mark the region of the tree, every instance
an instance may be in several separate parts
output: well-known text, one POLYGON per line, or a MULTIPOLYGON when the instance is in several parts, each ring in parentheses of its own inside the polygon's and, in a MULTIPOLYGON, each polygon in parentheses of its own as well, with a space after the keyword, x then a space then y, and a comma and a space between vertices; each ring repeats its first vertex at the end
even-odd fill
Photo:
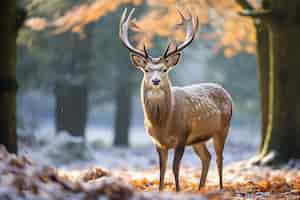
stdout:
POLYGON ((0 108, 1 112, 0 121, 0 143, 4 145, 8 150, 9 152, 16 153, 17 151, 17 145, 16 122, 16 92, 17 88, 16 73, 16 35, 17 31, 16 16, 16 1, 12 0, 13 1, 3 1, 0 9, 3 15, 0 20, 1 25, 0 38, 2 45, 0 59, 2 67, 0 75, 0 108))
MULTIPOLYGON (((264 145, 268 126, 269 122, 269 75, 270 66, 269 51, 270 48, 269 43, 269 33, 267 25, 265 21, 257 19, 256 18, 253 22, 256 31, 256 52, 258 68, 258 75, 260 100, 261 120, 261 144, 259 150, 259 156, 254 158, 255 161, 260 155, 263 150, 264 145)), ((249 11, 250 10, 252 11, 256 8, 247 1, 241 0, 237 0, 235 1, 244 9, 249 11)), ((266 9, 266 4, 264 1, 261 6, 262 9, 266 9)))
MULTIPOLYGON (((116 85, 115 95, 116 109, 115 113, 114 138, 114 145, 119 146, 128 146, 129 144, 129 131, 132 115, 132 102, 133 88, 130 80, 121 78, 123 77, 119 77, 119 79, 116 85)), ((127 66, 122 66, 125 67, 127 66)))
POLYGON ((77 35, 72 34, 68 34, 71 39, 71 48, 68 50, 72 52, 71 53, 70 62, 67 67, 66 72, 70 76, 65 77, 61 80, 57 80, 54 92, 56 100, 55 115, 55 123, 57 132, 62 131, 68 131, 71 135, 85 137, 85 131, 88 115, 88 104, 90 71, 91 69, 92 47, 93 41, 92 35, 94 28, 94 24, 90 24, 87 28, 85 38, 81 38, 77 35))
MULTIPOLYGON (((130 62, 127 50, 123 46, 119 45, 116 45, 112 47, 105 47, 105 51, 102 51, 100 57, 107 62, 102 64, 109 66, 114 74, 112 82, 110 84, 113 91, 114 100, 115 104, 114 125, 114 137, 113 144, 117 146, 129 146, 129 130, 131 122, 132 114, 132 97, 134 94, 134 90, 136 79, 135 72, 130 62)), ((108 40, 113 44, 121 44, 118 37, 120 16, 123 9, 120 8, 113 13, 115 14, 108 15, 104 17, 101 23, 101 27, 111 27, 107 29, 100 30, 101 37, 103 38, 103 43, 108 40)), ((101 47, 104 48, 104 45, 101 47)))
POLYGON ((291 158, 300 158, 300 147, 298 141, 300 141, 300 96, 297 87, 300 83, 300 79, 298 75, 300 62, 298 57, 300 51, 300 47, 298 44, 300 31, 299 20, 299 14, 296 10, 300 8, 300 2, 291 0, 285 1, 281 0, 271 1, 269 6, 270 12, 267 16, 262 18, 268 25, 270 35, 270 53, 269 57, 270 61, 270 75, 269 86, 270 98, 269 102, 270 106, 269 114, 271 117, 266 135, 262 152, 264 154, 275 152, 274 162, 281 161, 286 161, 291 158))
POLYGON ((54 92, 56 101, 55 108, 55 120, 56 132, 67 131, 70 135, 84 137, 85 135, 85 131, 87 119, 88 111, 88 87, 84 84, 73 84, 66 81, 64 82, 57 82, 54 92))
POLYGON ((269 60, 269 73, 268 82, 269 95, 268 102, 269 106, 268 111, 269 115, 268 124, 262 147, 261 154, 259 161, 270 163, 272 164, 288 160, 291 158, 300 158, 300 147, 298 143, 300 140, 300 134, 299 91, 296 86, 300 84, 300 79, 297 75, 299 71, 298 67, 300 63, 298 57, 300 50, 300 46, 297 45, 299 40, 297 35, 300 35, 299 16, 296 10, 300 8, 300 2, 290 0, 286 1, 280 0, 268 1, 270 0, 263 0, 263 9, 257 10, 252 9, 244 11, 243 15, 252 17, 255 19, 260 20, 265 24, 269 39, 269 52, 267 57, 269 60))

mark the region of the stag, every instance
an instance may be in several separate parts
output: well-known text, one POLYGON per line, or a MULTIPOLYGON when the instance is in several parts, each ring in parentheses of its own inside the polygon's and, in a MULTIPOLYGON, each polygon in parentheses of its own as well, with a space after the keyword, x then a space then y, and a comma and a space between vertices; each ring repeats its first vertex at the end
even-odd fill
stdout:
POLYGON ((199 186, 199 189, 205 186, 207 176, 210 164, 211 156, 207 148, 206 143, 212 137, 215 152, 219 178, 219 188, 223 188, 222 174, 223 162, 223 151, 225 142, 228 132, 232 115, 232 100, 228 92, 218 84, 210 83, 204 83, 180 87, 172 87, 171 83, 168 76, 168 72, 177 64, 180 58, 182 50, 190 44, 193 40, 198 27, 198 18, 190 15, 186 17, 179 11, 181 18, 181 24, 186 25, 186 39, 180 45, 169 43, 162 56, 158 57, 153 57, 149 55, 146 46, 141 50, 133 46, 129 40, 128 35, 128 30, 132 22, 131 18, 134 12, 132 8, 127 17, 127 9, 125 9, 120 21, 119 37, 124 46, 129 49, 132 63, 143 72, 144 76, 141 84, 141 100, 144 113, 144 119, 145 127, 156 147, 159 159, 160 173, 159 191, 163 191, 165 173, 167 165, 168 153, 168 149, 174 149, 173 170, 175 181, 176 191, 180 191, 179 176, 180 163, 186 146, 191 146, 202 162, 202 168, 199 186))

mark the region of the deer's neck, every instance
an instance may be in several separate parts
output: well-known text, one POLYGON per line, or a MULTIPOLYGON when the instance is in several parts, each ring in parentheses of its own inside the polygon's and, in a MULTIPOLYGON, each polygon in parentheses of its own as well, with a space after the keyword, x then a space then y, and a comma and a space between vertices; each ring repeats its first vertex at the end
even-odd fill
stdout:
POLYGON ((143 80, 141 95, 143 106, 144 114, 146 118, 146 120, 150 122, 152 126, 159 128, 161 128, 166 127, 171 114, 172 104, 173 103, 171 89, 171 84, 170 82, 166 85, 164 87, 155 89, 147 87, 144 83, 144 81, 143 80))

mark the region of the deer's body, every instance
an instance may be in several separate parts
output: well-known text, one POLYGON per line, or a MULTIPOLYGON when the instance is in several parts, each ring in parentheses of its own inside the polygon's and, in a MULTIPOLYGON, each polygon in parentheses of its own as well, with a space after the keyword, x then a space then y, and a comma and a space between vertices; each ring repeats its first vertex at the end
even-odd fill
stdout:
MULTIPOLYGON (((167 165, 168 155, 168 150, 174 148, 173 172, 175 179, 176 191, 180 191, 179 178, 179 173, 180 163, 184 152, 185 146, 191 145, 202 162, 202 170, 199 188, 205 185, 207 175, 210 163, 211 156, 206 147, 206 141, 212 138, 216 155, 219 174, 219 183, 221 189, 223 186, 222 178, 223 152, 224 146, 230 124, 232 112, 232 101, 230 95, 219 85, 210 83, 206 83, 182 87, 172 87, 167 73, 177 64, 181 55, 181 51, 193 41, 198 27, 198 19, 192 16, 192 23, 187 26, 187 31, 186 40, 180 45, 173 45, 169 44, 162 56, 154 58, 149 55, 145 46, 143 51, 132 46, 128 38, 129 23, 133 23, 131 19, 134 10, 133 9, 126 18, 127 10, 125 10, 120 22, 120 38, 122 42, 131 52, 130 56, 134 65, 144 73, 141 89, 141 99, 144 112, 145 122, 145 126, 155 145, 159 156, 160 174, 160 179, 159 190, 163 189, 165 173, 167 165)), ((183 24, 188 21, 180 12, 183 24)))
POLYGON ((169 87, 155 91, 156 90, 147 90, 142 84, 141 98, 143 106, 145 122, 145 126, 153 141, 158 147, 166 149, 174 148, 183 141, 185 145, 191 145, 204 142, 213 137, 221 137, 226 138, 227 132, 223 133, 225 129, 227 129, 230 123, 232 108, 230 95, 219 85, 211 83, 204 83, 202 84, 192 85, 184 87, 169 87))

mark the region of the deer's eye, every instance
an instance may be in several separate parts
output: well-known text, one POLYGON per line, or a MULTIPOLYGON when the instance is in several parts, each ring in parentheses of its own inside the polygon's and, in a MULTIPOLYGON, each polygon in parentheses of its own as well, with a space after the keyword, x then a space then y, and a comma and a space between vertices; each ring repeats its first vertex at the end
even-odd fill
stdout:
POLYGON ((167 69, 163 69, 163 72, 167 72, 168 70, 167 69))
POLYGON ((143 71, 148 72, 150 71, 146 69, 143 71))

